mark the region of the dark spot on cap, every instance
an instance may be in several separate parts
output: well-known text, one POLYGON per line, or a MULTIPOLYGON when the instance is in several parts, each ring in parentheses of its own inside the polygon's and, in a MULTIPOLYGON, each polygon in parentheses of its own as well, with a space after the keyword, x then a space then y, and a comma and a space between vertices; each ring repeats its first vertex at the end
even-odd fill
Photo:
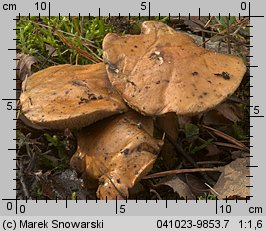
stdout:
POLYGON ((136 48, 139 46, 135 45, 133 46, 136 48))
POLYGON ((86 82, 85 82, 81 80, 74 80, 70 82, 72 83, 71 84, 75 86, 80 86, 87 87, 86 82))
POLYGON ((136 85, 133 81, 127 80, 126 79, 127 82, 134 86, 136 86, 136 85))
POLYGON ((207 92, 203 92, 204 97, 205 96, 209 94, 207 92))
POLYGON ((194 76, 197 76, 198 74, 199 73, 195 71, 191 74, 194 76))
POLYGON ((118 182, 116 183, 120 183, 120 179, 115 180, 118 182))
POLYGON ((156 80, 156 84, 160 84, 160 80, 158 80, 157 82, 156 80))
POLYGON ((212 81, 208 80, 206 80, 210 83, 212 83, 212 81))
POLYGON ((230 74, 227 72, 224 72, 220 73, 216 73, 213 75, 221 77, 225 80, 229 80, 230 78, 230 74))
POLYGON ((138 129, 142 129, 143 127, 141 122, 139 122, 135 125, 137 125, 138 129))
POLYGON ((112 72, 113 73, 117 74, 117 71, 119 71, 117 66, 114 64, 113 64, 107 60, 103 61, 106 63, 104 64, 108 64, 108 70, 112 72))
POLYGON ((125 149, 122 151, 120 152, 124 155, 128 155, 129 153, 129 149, 125 148, 127 149, 125 149))
POLYGON ((134 49, 131 49, 131 52, 134 52, 134 49))

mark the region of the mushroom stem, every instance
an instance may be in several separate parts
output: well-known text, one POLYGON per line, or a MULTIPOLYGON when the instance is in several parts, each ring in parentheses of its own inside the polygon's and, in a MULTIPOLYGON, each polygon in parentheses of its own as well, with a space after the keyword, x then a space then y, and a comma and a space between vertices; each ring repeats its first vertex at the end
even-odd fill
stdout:
MULTIPOLYGON (((176 114, 174 113, 169 113, 156 118, 156 124, 160 129, 161 131, 166 133, 171 139, 173 141, 177 141, 178 137, 176 119, 176 114)), ((164 144, 161 150, 161 154, 165 165, 170 168, 174 168, 174 164, 173 160, 176 160, 176 150, 173 144, 167 139, 164 142, 164 144)))

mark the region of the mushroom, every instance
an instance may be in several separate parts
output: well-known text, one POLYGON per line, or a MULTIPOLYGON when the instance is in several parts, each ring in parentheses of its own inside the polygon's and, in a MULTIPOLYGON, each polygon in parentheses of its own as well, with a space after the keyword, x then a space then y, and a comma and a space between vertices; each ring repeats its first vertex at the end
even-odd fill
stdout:
POLYGON ((131 111, 121 115, 116 116, 100 121, 89 127, 83 129, 78 135, 78 146, 77 151, 71 160, 70 165, 81 172, 86 171, 87 178, 99 180, 99 185, 97 195, 99 199, 123 199, 129 196, 128 189, 132 188, 140 179, 150 171, 156 159, 163 141, 152 138, 153 132, 153 122, 152 118, 143 116, 135 112, 131 111))
POLYGON ((89 65, 60 65, 47 68, 32 75, 27 80, 23 82, 23 92, 20 98, 22 111, 26 118, 30 120, 34 124, 53 129, 80 128, 91 124, 106 117, 126 111, 127 107, 122 99, 112 87, 107 77, 105 67, 103 63, 89 65))
MULTIPOLYGON (((97 196, 101 199, 123 199, 127 197, 130 189, 145 175, 150 171, 156 159, 162 145, 162 141, 153 138, 153 120, 150 116, 157 116, 164 115, 164 121, 172 121, 173 113, 177 115, 186 115, 199 113, 214 107, 235 91, 242 79, 246 69, 241 59, 235 56, 216 53, 197 46, 191 37, 175 30, 162 23, 153 21, 147 21, 142 24, 142 35, 124 35, 108 34, 103 41, 104 59, 105 65, 102 63, 82 66, 62 65, 51 67, 36 73, 23 82, 23 91, 20 98, 23 113, 32 123, 52 129, 83 128, 78 134, 78 148, 71 160, 71 166, 77 170, 86 174, 87 178, 99 181, 97 196), (123 99, 127 102, 130 107, 143 114, 143 116, 134 111, 129 111, 123 99), (126 112, 126 113, 118 116, 113 115, 126 112)), ((166 125, 170 131, 174 126, 166 125)), ((177 136, 177 132, 173 132, 171 136, 177 136)), ((160 126, 165 124, 161 121, 160 126)))
POLYGON ((239 85, 247 68, 241 59, 236 56, 217 53, 197 46, 191 37, 181 32, 177 32, 163 23, 155 21, 147 21, 142 23, 142 34, 138 35, 118 35, 110 32, 104 39, 103 43, 104 59, 107 68, 108 76, 112 84, 118 91, 129 106, 145 115, 153 116, 158 115, 162 115, 169 112, 174 112, 178 115, 191 115, 205 111, 214 107, 234 92, 239 85))

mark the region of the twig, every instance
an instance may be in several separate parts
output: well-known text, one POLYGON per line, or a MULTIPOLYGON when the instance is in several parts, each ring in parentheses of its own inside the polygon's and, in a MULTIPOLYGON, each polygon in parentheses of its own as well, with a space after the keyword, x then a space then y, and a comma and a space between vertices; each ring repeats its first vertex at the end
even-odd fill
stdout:
MULTIPOLYGON (((52 30, 54 32, 56 31, 54 31, 55 29, 53 27, 39 23, 32 21, 30 21, 30 22, 39 26, 48 28, 52 30)), ((60 30, 56 30, 59 32, 63 34, 65 34, 69 36, 76 37, 76 36, 77 35, 73 34, 60 30)), ((93 44, 95 42, 90 40, 89 40, 81 36, 79 36, 80 39, 88 42, 93 44)), ((20 19, 22 20, 20 21, 29 22, 29 20, 24 20, 20 19)))
POLYGON ((205 36, 205 32, 202 31, 202 42, 203 48, 206 48, 206 43, 205 40, 206 42, 205 36))
POLYGON ((208 187, 209 187, 212 192, 218 196, 221 197, 221 195, 207 183, 204 184, 208 187))
POLYGON ((20 182, 24 195, 28 198, 30 198, 30 196, 29 192, 25 183, 24 174, 24 169, 22 159, 20 159, 19 166, 19 176, 20 182))
POLYGON ((228 143, 218 142, 214 142, 212 143, 218 146, 227 147, 238 149, 245 151, 247 151, 245 148, 237 146, 238 145, 228 143))
POLYGON ((87 47, 87 51, 88 50, 97 58, 102 62, 104 60, 96 54, 91 48, 84 43, 83 45, 86 49, 87 47))
POLYGON ((231 50, 230 35, 230 30, 229 19, 230 18, 226 17, 226 22, 227 36, 228 51, 229 54, 231 54, 231 50))
POLYGON ((79 54, 76 55, 76 60, 75 64, 78 65, 78 62, 79 54))
POLYGON ((152 189, 150 189, 150 193, 154 193, 159 200, 162 200, 161 196, 159 194, 156 190, 152 189))
POLYGON ((81 19, 80 26, 80 30, 81 36, 83 36, 84 30, 84 16, 82 16, 81 19))
POLYGON ((68 46, 76 51, 82 56, 87 59, 95 63, 99 63, 100 61, 95 57, 79 48, 74 45, 67 40, 60 32, 56 31, 55 34, 56 35, 60 38, 60 40, 68 46))
POLYGON ((240 148, 238 149, 244 150, 249 152, 250 150, 245 145, 234 138, 222 132, 211 127, 204 125, 200 125, 203 127, 207 129, 212 131, 213 133, 222 138, 225 139, 230 142, 234 144, 240 148))
POLYGON ((214 168, 204 168, 186 169, 172 170, 160 172, 148 175, 142 178, 144 179, 148 179, 161 177, 176 174, 187 173, 204 172, 221 172, 223 171, 223 167, 218 167, 214 168))
POLYGON ((219 161, 200 161, 196 163, 199 165, 225 165, 226 163, 227 162, 219 161))

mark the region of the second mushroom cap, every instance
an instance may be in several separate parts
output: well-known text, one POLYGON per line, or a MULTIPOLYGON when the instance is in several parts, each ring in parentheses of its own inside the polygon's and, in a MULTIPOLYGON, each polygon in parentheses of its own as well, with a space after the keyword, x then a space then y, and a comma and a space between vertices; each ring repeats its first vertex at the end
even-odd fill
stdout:
POLYGON ((87 128, 83 128, 78 137, 78 147, 77 151, 71 160, 71 166, 80 172, 86 171, 87 176, 91 179, 98 179, 100 183, 97 194, 100 199, 121 199, 128 196, 128 189, 133 187, 136 183, 139 180, 151 170, 163 141, 153 138, 153 121, 151 117, 145 117, 136 112, 130 111, 127 113, 109 118, 96 123, 87 128))
POLYGON ((23 113, 32 123, 52 129, 79 128, 89 125, 99 120, 112 115, 127 111, 127 107, 122 99, 113 88, 108 80, 106 71, 103 63, 89 65, 60 65, 47 68, 34 74, 24 81, 24 90, 20 97, 23 113))

